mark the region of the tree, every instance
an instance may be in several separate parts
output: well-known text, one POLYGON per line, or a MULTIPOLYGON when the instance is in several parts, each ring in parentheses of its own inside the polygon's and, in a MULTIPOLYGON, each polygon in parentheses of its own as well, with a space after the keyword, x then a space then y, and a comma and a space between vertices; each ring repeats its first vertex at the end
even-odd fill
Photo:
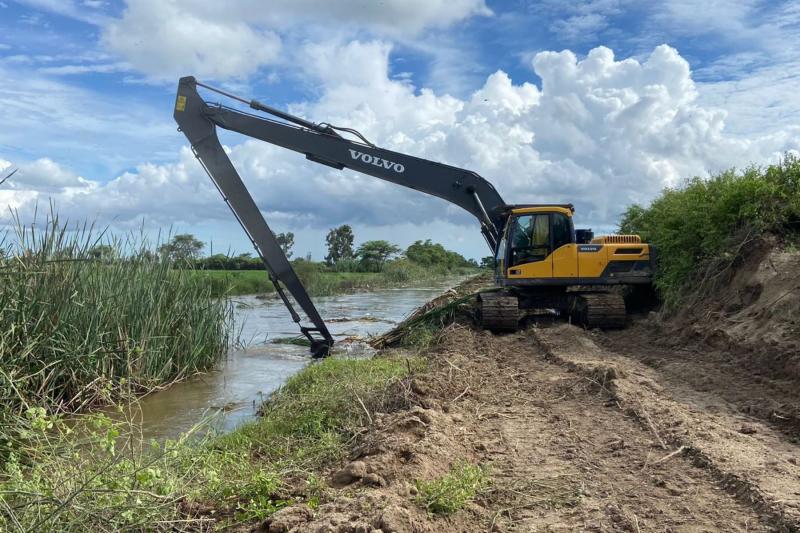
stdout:
POLYGON ((447 263, 447 252, 441 244, 434 244, 429 238, 425 241, 418 240, 407 248, 405 254, 408 259, 423 266, 429 266, 447 263))
POLYGON ((495 268, 495 258, 492 256, 487 256, 482 258, 480 264, 480 268, 493 269, 495 268))
POLYGON ((107 261, 113 260, 117 256, 116 251, 114 247, 107 244, 101 245, 96 245, 89 249, 88 253, 89 257, 96 260, 107 261))
POLYGON ((425 266, 442 266, 451 269, 468 265, 467 260, 462 256, 456 252, 447 250, 440 244, 434 243, 429 239, 423 242, 419 240, 408 247, 405 252, 406 257, 410 260, 418 264, 425 266))
POLYGON ((197 257, 205 246, 203 242, 197 239, 191 234, 180 234, 174 236, 169 242, 162 245, 158 248, 159 253, 167 257, 171 260, 176 262, 181 261, 191 261, 197 258, 197 257))
POLYGON ((326 241, 328 249, 328 253, 325 258, 326 265, 333 266, 341 260, 353 259, 353 247, 354 237, 352 229, 349 225, 342 225, 337 228, 332 228, 328 233, 326 237, 326 241))
POLYGON ((384 264, 391 256, 400 252, 400 248, 384 240, 367 241, 360 245, 356 251, 356 255, 366 270, 378 272, 382 271, 384 264))
POLYGON ((284 233, 279 233, 275 235, 277 241, 283 252, 287 258, 291 258, 293 254, 291 249, 294 244, 294 234, 291 232, 284 233))

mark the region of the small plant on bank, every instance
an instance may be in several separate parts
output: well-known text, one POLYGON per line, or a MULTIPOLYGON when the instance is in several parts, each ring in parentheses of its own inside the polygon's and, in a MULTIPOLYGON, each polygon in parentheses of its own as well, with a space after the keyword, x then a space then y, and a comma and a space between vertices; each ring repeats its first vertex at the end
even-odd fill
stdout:
POLYGON ((416 486, 418 493, 416 497, 417 503, 425 508, 429 513, 444 515, 452 514, 460 510, 488 487, 490 483, 486 467, 475 465, 462 460, 454 464, 444 476, 433 480, 417 481, 416 486))

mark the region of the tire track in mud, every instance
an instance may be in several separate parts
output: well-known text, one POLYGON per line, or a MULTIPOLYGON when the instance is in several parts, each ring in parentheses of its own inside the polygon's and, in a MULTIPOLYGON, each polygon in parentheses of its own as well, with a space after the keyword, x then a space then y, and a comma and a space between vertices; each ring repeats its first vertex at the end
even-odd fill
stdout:
MULTIPOLYGON (((661 371, 638 360, 647 357, 647 352, 658 351, 668 364, 670 357, 664 350, 626 342, 624 336, 606 343, 614 349, 602 348, 593 339, 605 340, 604 335, 599 336, 564 325, 547 328, 534 328, 530 330, 536 341, 552 360, 593 382, 617 402, 620 409, 636 418, 642 428, 650 430, 657 439, 682 450, 690 461, 711 473, 728 492, 768 516, 768 524, 776 531, 800 531, 800 449, 785 433, 785 428, 776 429, 773 423, 742 413, 742 405, 752 401, 757 402, 765 391, 740 383, 730 373, 731 381, 719 377, 703 381, 703 372, 709 368, 701 363, 691 366, 683 356, 681 372, 687 379, 681 380, 677 374, 661 371), (693 388, 696 383, 703 383, 703 387, 693 388)), ((781 399, 780 391, 773 390, 768 396, 781 399)))
POLYGON ((731 409, 749 417, 758 418, 784 433, 792 443, 800 443, 800 383, 785 373, 776 372, 774 368, 765 368, 757 364, 745 355, 723 351, 698 342, 688 346, 686 340, 661 332, 649 322, 641 322, 628 329, 590 336, 602 347, 640 362, 654 369, 677 392, 684 391, 687 396, 696 395, 698 402, 705 401, 704 408, 710 412, 731 409))
MULTIPOLYGON (((770 531, 769 517, 727 495, 711 473, 693 466, 690 459, 663 448, 661 442, 635 419, 622 411, 604 383, 610 387, 614 376, 604 371, 580 373, 550 358, 547 350, 542 350, 537 332, 530 330, 515 335, 495 336, 482 333, 482 341, 475 351, 491 356, 482 369, 495 378, 485 380, 483 389, 470 398, 489 413, 503 405, 498 415, 486 419, 476 436, 497 435, 487 446, 482 459, 492 464, 497 491, 490 503, 495 518, 504 517, 500 530, 517 531, 770 531)), ((579 329, 567 327, 566 331, 581 333, 579 329)))

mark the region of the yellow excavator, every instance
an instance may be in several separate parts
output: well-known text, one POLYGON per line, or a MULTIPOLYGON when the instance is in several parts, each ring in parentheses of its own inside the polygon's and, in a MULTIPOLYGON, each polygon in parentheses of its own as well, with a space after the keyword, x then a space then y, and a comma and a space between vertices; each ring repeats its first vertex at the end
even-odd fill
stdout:
POLYGON ((525 317, 544 311, 560 313, 587 327, 618 328, 626 324, 624 296, 614 287, 651 284, 655 261, 654 249, 635 235, 612 235, 595 238, 589 229, 574 229, 572 205, 507 205, 490 182, 471 171, 377 147, 354 129, 305 120, 255 100, 248 100, 197 81, 193 76, 180 79, 173 115, 195 154, 250 239, 279 295, 310 344, 314 357, 327 356, 333 344, 333 338, 218 139, 217 127, 232 131, 301 153, 310 161, 341 170, 347 168, 447 200, 473 214, 480 223, 481 232, 495 258, 497 291, 480 293, 478 315, 481 326, 494 331, 515 331, 525 317), (206 101, 197 90, 201 88, 239 102, 269 117, 206 101), (286 291, 313 325, 305 327, 286 291))

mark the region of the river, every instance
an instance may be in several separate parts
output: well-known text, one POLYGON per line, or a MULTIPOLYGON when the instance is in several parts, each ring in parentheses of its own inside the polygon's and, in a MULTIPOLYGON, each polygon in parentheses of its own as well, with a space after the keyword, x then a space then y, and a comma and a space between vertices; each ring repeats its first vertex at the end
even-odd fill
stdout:
MULTIPOLYGON (((311 361, 307 347, 271 343, 274 338, 298 336, 299 332, 282 303, 275 298, 261 299, 255 296, 233 297, 235 321, 239 344, 216 369, 175 384, 166 390, 151 394, 139 400, 131 411, 144 440, 174 438, 188 431, 201 422, 208 422, 219 431, 229 431, 243 422, 253 418, 263 399, 311 361)), ((444 280, 425 287, 401 288, 317 298, 315 302, 335 339, 340 341, 351 336, 363 337, 378 334, 388 330, 418 307, 454 285, 461 280, 444 280)), ((334 347, 333 357, 364 357, 371 355, 371 350, 365 343, 341 343, 334 347)))

